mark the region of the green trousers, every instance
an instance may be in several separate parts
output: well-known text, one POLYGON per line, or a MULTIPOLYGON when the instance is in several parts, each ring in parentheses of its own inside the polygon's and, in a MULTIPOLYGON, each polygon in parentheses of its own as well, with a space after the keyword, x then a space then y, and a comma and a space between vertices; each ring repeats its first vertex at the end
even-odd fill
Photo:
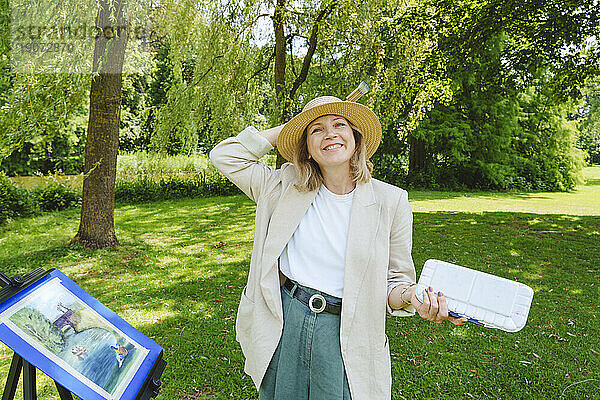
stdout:
MULTIPOLYGON (((342 358, 339 338, 340 330, 340 316, 324 312, 317 314, 310 310, 308 306, 296 299, 288 289, 282 286, 281 291, 284 316, 284 324, 282 336, 267 370, 259 391, 259 400, 350 400, 351 396, 342 358)), ((311 294, 320 293, 327 300, 339 301, 340 299, 316 290, 295 284, 292 293, 298 286, 311 294)))

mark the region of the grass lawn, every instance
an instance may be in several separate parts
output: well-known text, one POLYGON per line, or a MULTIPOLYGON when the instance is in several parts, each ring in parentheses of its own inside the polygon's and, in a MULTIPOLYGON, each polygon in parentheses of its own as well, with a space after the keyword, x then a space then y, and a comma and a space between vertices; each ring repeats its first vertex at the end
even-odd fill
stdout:
MULTIPOLYGON (((426 192, 410 193, 414 214, 414 237, 413 256, 419 273, 425 260, 435 258, 468 266, 527 284, 536 290, 527 326, 516 334, 469 326, 436 325, 418 318, 387 318, 387 332, 392 352, 393 399, 522 399, 600 399, 600 266, 600 167, 585 170, 593 178, 575 193, 502 194, 426 192)), ((164 386, 158 399, 254 399, 258 397, 249 377, 243 373, 243 356, 235 338, 234 326, 238 300, 245 283, 252 245, 254 204, 240 195, 225 198, 189 199, 117 207, 115 218, 120 247, 92 252, 68 243, 78 228, 79 210, 48 213, 33 218, 16 220, 0 228, 0 270, 8 275, 22 274, 38 267, 60 269, 94 296, 164 348, 168 366, 163 376, 164 386)), ((40 399, 59 399, 55 387, 42 374, 38 374, 38 395, 40 399)), ((0 344, 0 385, 4 385, 11 360, 11 350, 0 344)))
POLYGON ((415 212, 450 211, 476 212, 495 211, 526 212, 531 213, 548 214, 592 215, 600 216, 600 166, 586 167, 582 172, 585 183, 579 186, 576 191, 547 193, 543 192, 458 192, 436 191, 410 191, 411 206, 415 212))

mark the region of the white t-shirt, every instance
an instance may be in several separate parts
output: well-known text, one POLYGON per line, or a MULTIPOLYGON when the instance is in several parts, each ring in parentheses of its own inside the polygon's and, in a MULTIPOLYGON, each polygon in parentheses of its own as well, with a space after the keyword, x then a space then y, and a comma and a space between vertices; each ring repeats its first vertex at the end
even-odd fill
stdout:
POLYGON ((281 272, 286 276, 302 285, 319 290, 333 296, 341 298, 343 294, 345 257, 351 208, 355 190, 343 195, 337 195, 328 190, 325 185, 321 185, 314 200, 301 220, 297 228, 280 256, 280 264, 281 272))

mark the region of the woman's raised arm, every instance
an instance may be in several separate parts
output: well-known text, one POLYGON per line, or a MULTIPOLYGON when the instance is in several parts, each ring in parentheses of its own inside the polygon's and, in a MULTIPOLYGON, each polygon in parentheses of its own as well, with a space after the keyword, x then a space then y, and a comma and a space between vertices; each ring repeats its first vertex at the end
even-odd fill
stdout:
POLYGON ((225 139, 214 147, 209 154, 212 164, 247 195, 251 199, 256 202, 262 193, 277 184, 279 180, 278 173, 275 169, 260 162, 259 159, 269 152, 276 144, 278 135, 283 125, 260 132, 252 126, 248 127, 236 136, 225 139))

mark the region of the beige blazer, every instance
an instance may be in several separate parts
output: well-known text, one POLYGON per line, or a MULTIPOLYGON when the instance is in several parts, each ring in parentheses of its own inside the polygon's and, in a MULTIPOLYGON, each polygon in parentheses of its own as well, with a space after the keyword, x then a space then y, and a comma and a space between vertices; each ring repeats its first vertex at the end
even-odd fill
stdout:
MULTIPOLYGON (((357 185, 352 206, 347 244, 340 332, 341 352, 353 400, 391 399, 391 367, 388 339, 385 333, 385 313, 404 317, 415 313, 411 306, 400 310, 391 310, 387 301, 389 291, 398 284, 415 282, 415 271, 411 255, 412 237, 412 215, 406 191, 372 178, 370 182, 357 185)), ((288 162, 276 170, 257 161, 273 147, 252 127, 248 127, 237 136, 226 139, 217 145, 210 153, 212 163, 256 203, 255 233, 247 285, 242 292, 236 322, 236 339, 240 344, 246 358, 244 370, 252 379, 258 389, 280 339, 283 327, 283 314, 280 289, 281 281, 278 266, 279 257, 314 198, 317 191, 302 193, 293 186, 297 179, 296 168, 288 162)))

